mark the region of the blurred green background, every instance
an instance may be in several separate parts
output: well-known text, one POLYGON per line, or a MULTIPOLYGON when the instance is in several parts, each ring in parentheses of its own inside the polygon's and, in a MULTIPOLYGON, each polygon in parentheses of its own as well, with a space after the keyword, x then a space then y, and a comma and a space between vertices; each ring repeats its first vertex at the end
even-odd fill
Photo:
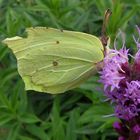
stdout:
MULTIPOLYGON (((78 88, 67 92, 67 93, 59 95, 53 95, 35 92, 36 91, 30 91, 26 92, 24 89, 24 84, 17 71, 16 60, 10 49, 0 43, 0 140, 117 140, 117 135, 112 127, 112 123, 117 119, 114 117, 106 117, 106 115, 113 114, 113 107, 107 102, 105 102, 105 98, 103 94, 103 86, 98 82, 99 78, 98 74, 92 77, 86 82, 78 88)), ((112 44, 115 37, 119 30, 119 29, 126 34, 126 46, 131 49, 132 54, 135 50, 135 45, 132 36, 136 33, 135 24, 140 25, 140 0, 86 0, 0 0, 0 41, 7 37, 11 37, 17 35, 22 35, 26 27, 37 26, 44 26, 64 29, 84 32, 100 36, 104 13, 106 9, 110 8, 112 12, 112 15, 108 24, 107 34, 111 37, 112 44)), ((121 48, 121 42, 117 44, 121 48)))

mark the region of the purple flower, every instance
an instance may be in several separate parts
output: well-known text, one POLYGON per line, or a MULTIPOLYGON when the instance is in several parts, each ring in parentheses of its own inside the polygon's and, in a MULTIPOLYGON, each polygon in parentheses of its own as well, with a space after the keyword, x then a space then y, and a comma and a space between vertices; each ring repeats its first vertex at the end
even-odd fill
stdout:
POLYGON ((120 140, 126 140, 126 138, 121 136, 117 139, 120 140))
POLYGON ((122 126, 120 122, 114 122, 113 127, 118 130, 122 130, 122 126))
POLYGON ((100 80, 104 85, 104 90, 106 95, 111 101, 115 106, 115 114, 120 120, 120 122, 115 122, 113 126, 120 136, 118 140, 126 140, 132 138, 130 139, 136 140, 140 140, 140 28, 137 27, 138 35, 139 33, 139 37, 138 39, 134 38, 135 42, 136 42, 136 46, 138 50, 135 55, 135 57, 131 57, 134 59, 133 63, 130 63, 128 58, 129 54, 127 49, 123 47, 123 48, 119 50, 114 49, 116 50, 111 49, 106 55, 104 59, 104 66, 101 72, 100 71, 101 76, 101 80, 100 80))
MULTIPOLYGON (((109 50, 109 51, 106 55, 103 62, 104 66, 101 72, 100 71, 101 76, 100 80, 104 85, 104 90, 105 94, 111 101, 111 103, 113 103, 115 107, 115 115, 122 121, 118 122, 115 122, 113 126, 120 136, 118 140, 126 140, 132 137, 132 139, 136 140, 140 140, 140 44, 139 40, 134 38, 136 43, 137 51, 134 57, 132 55, 133 61, 134 59, 133 63, 129 63, 129 57, 127 56, 132 56, 129 54, 129 50, 124 47, 122 49, 118 50, 114 49, 109 50)), ((140 39, 140 28, 137 27, 138 33, 139 33, 139 37, 140 39)))
POLYGON ((140 127, 137 123, 133 128, 134 133, 139 134, 140 134, 140 127))
MULTIPOLYGON (((127 83, 127 87, 123 90, 125 90, 125 93, 124 91, 121 98, 120 96, 116 96, 118 99, 116 101, 117 104, 115 110, 117 117, 121 118, 122 119, 128 120, 139 115, 140 111, 140 81, 136 80, 138 81, 132 81, 129 83, 127 83)), ((121 94, 116 92, 117 95, 118 95, 121 94)))
POLYGON ((139 63, 140 57, 140 51, 139 49, 135 56, 135 63, 139 63))
MULTIPOLYGON (((136 43, 138 50, 134 58, 134 63, 132 64, 129 63, 128 52, 129 50, 124 47, 122 49, 118 50, 114 49, 116 50, 111 49, 108 53, 104 59, 104 66, 101 72, 100 71, 101 76, 101 80, 100 80, 104 85, 104 91, 108 98, 110 98, 111 102, 115 103, 115 113, 118 118, 126 120, 129 120, 139 115, 140 113, 140 48, 138 45, 138 41, 137 39, 136 43)), ((139 35, 140 33, 140 29, 138 29, 139 35)))
POLYGON ((100 80, 104 85, 104 89, 110 88, 112 92, 115 88, 119 88, 119 84, 121 80, 125 78, 125 72, 122 68, 123 65, 128 65, 128 50, 127 50, 124 48, 119 51, 115 50, 110 50, 109 52, 104 59, 104 67, 101 73, 101 80, 100 80))
POLYGON ((116 131, 122 136, 124 137, 128 137, 128 133, 129 131, 127 127, 123 124, 120 122, 114 122, 113 126, 116 131))
MULTIPOLYGON (((138 49, 140 49, 140 45, 139 38, 137 40, 134 36, 134 39, 138 49)), ((137 25, 136 27, 139 35, 140 37, 140 29, 137 25)))
POLYGON ((140 48, 135 55, 135 56, 134 60, 135 58, 134 62, 133 69, 138 80, 139 78, 140 80, 140 48))

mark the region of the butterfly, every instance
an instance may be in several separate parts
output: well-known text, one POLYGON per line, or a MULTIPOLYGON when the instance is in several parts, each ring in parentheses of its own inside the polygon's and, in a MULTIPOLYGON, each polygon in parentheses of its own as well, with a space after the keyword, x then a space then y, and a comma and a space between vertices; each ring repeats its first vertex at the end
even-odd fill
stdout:
POLYGON ((27 28, 26 31, 28 35, 26 39, 18 36, 10 38, 4 39, 3 43, 7 44, 9 48, 13 51, 14 55, 16 56, 17 62, 18 71, 24 82, 26 90, 32 90, 54 94, 61 93, 79 86, 82 82, 86 80, 97 71, 97 64, 103 60, 104 56, 103 50, 104 50, 102 43, 98 37, 84 33, 71 31, 61 30, 52 28, 40 27, 33 28, 27 28))

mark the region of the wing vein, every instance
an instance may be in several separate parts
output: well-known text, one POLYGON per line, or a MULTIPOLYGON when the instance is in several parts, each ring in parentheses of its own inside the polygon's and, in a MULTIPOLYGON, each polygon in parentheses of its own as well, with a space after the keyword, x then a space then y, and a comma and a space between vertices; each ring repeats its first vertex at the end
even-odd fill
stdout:
MULTIPOLYGON (((51 54, 47 55, 42 55, 43 56, 52 56, 66 59, 69 59, 82 61, 92 63, 93 61, 92 60, 84 59, 76 57, 71 57, 59 55, 51 54)), ((24 60, 30 60, 30 59, 23 57, 21 57, 16 60, 26 59, 24 60)), ((36 56, 40 56, 40 55, 36 55, 36 56)))

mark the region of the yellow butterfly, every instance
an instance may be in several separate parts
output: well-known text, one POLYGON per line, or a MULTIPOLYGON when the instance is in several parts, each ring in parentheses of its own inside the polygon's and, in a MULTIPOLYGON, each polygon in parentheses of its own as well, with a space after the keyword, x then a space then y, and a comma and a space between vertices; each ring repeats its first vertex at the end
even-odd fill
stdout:
POLYGON ((97 68, 97 63, 103 60, 104 56, 103 52, 104 48, 100 39, 95 36, 84 33, 71 31, 61 30, 51 28, 41 27, 37 27, 35 28, 27 28, 27 32, 28 36, 27 38, 23 38, 18 36, 12 38, 8 38, 3 41, 3 43, 7 44, 9 48, 11 48, 17 59, 18 71, 25 83, 26 90, 33 90, 42 92, 53 93, 51 94, 61 93, 74 88, 81 84, 81 83, 87 79, 96 72, 97 68))

